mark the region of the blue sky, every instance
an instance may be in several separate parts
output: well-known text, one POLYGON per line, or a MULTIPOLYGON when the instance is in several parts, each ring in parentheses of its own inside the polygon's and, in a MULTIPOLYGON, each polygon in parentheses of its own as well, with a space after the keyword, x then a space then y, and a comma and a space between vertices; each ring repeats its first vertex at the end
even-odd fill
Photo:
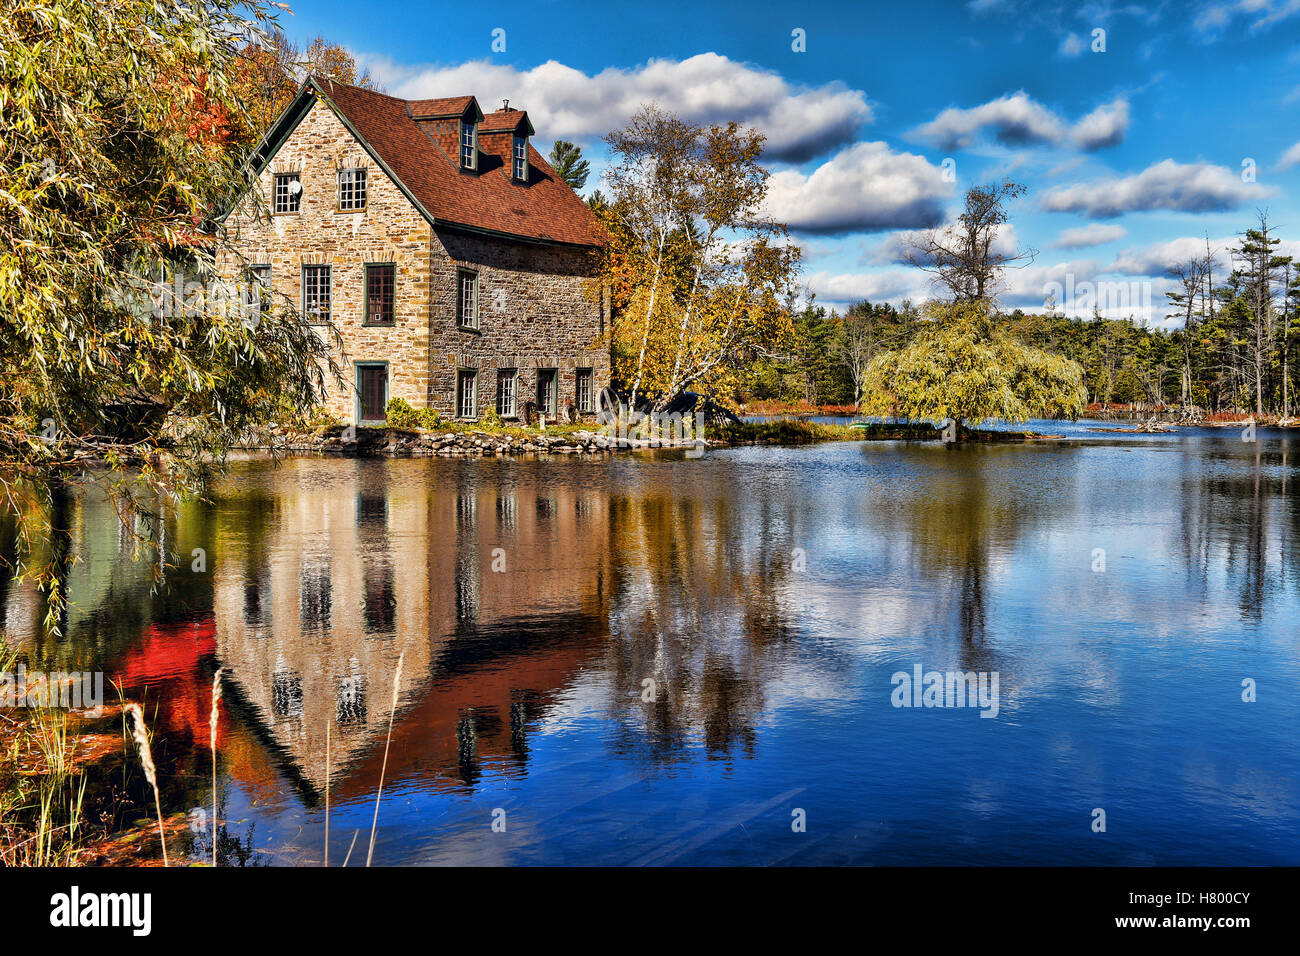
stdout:
MULTIPOLYGON (((392 95, 420 97, 474 93, 487 111, 506 99, 530 112, 543 153, 558 136, 582 143, 593 163, 592 189, 603 166, 602 134, 624 122, 640 103, 653 101, 696 122, 739 120, 766 131, 773 179, 769 205, 805 249, 804 281, 821 303, 840 306, 859 298, 894 302, 928 295, 927 276, 896 261, 908 233, 952 215, 966 186, 1010 174, 1029 188, 1014 210, 1014 241, 1040 250, 1032 266, 1009 273, 1003 305, 1038 308, 1051 282, 1057 290, 1109 283, 1109 313, 1145 312, 1140 295, 1150 295, 1150 320, 1163 321, 1168 266, 1211 244, 1217 253, 1266 209, 1285 240, 1300 237, 1300 0, 1193 0, 1189 2, 1063 3, 993 0, 834 4, 723 2, 631 6, 577 2, 434 4, 392 0, 373 12, 339 0, 301 0, 282 25, 300 43, 319 33, 351 49, 392 95), (793 50, 795 29, 804 31, 806 52, 793 50), (504 51, 492 50, 496 30, 504 30, 504 51), (1138 300, 1119 302, 1116 289, 1138 300)), ((1061 304, 1090 313, 1091 300, 1076 295, 1061 304)), ((1300 256, 1300 240, 1285 249, 1300 256)))

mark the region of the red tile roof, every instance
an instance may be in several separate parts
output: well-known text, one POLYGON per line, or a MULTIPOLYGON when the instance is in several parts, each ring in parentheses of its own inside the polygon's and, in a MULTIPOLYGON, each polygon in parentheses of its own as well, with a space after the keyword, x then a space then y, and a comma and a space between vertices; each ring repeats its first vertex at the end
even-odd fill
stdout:
MULTIPOLYGON (((311 84, 346 120, 436 223, 455 225, 538 241, 594 246, 604 244, 608 237, 583 200, 556 174, 536 150, 529 146, 529 178, 525 184, 511 180, 508 141, 499 152, 496 143, 480 143, 477 172, 464 172, 413 116, 436 115, 422 110, 435 109, 442 115, 458 115, 466 110, 474 97, 411 101, 314 77, 311 84)), ((507 117, 524 112, 512 110, 489 115, 507 117)))
POLYGON ((412 115, 416 117, 431 116, 431 117, 460 116, 464 114, 472 103, 476 104, 475 97, 471 96, 449 97, 407 101, 412 115))
POLYGON ((479 125, 480 132, 499 132, 514 131, 522 124, 527 125, 530 129, 532 124, 527 121, 526 111, 507 109, 497 111, 487 114, 479 125))

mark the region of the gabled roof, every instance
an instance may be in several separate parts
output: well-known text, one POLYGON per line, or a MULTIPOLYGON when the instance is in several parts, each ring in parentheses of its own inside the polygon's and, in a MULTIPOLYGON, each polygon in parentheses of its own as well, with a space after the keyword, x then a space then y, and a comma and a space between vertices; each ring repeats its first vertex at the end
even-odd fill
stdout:
POLYGON ((472 108, 483 124, 479 132, 509 131, 524 124, 530 134, 532 128, 524 111, 500 111, 488 117, 500 117, 489 127, 473 96, 410 101, 317 77, 310 77, 264 140, 257 154, 259 168, 265 168, 317 96, 334 110, 347 127, 432 225, 502 235, 527 241, 568 245, 597 246, 607 242, 605 232, 587 206, 530 144, 528 180, 521 183, 511 178, 509 142, 494 143, 503 137, 489 136, 480 145, 477 171, 464 172, 420 120, 455 119, 472 108))
POLYGON ((486 115, 479 125, 480 134, 504 132, 518 133, 525 136, 533 136, 535 131, 525 111, 518 110, 502 109, 486 115))
POLYGON ((477 120, 481 120, 483 115, 474 96, 461 96, 407 101, 409 112, 414 118, 460 117, 466 114, 472 104, 477 120))

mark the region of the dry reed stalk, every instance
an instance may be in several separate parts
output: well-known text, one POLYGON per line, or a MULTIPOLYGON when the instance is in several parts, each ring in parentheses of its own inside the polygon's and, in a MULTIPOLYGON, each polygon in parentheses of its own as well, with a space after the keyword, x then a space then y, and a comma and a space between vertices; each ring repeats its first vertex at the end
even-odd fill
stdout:
POLYGON ((345 857, 343 865, 344 869, 348 864, 352 851, 355 846, 356 840, 359 834, 359 828, 354 833, 348 852, 345 857))
POLYGON ((331 720, 327 719, 326 736, 325 779, 325 831, 324 866, 328 868, 329 850, 329 824, 330 802, 330 764, 331 720))
POLYGON ((169 865, 157 778, 156 769, 151 754, 147 731, 142 710, 139 704, 129 702, 124 710, 134 718, 133 738, 138 750, 146 779, 153 788, 165 867, 169 865))
POLYGON ((217 802, 217 769, 216 740, 218 721, 218 704, 222 697, 221 678, 224 668, 219 667, 214 676, 210 717, 210 746, 212 762, 213 813, 212 822, 213 856, 213 867, 217 867, 217 835, 218 831, 217 802))
POLYGON ((369 848, 366 865, 368 868, 371 864, 376 834, 377 821, 384 777, 385 775, 394 716, 398 700, 400 681, 404 658, 404 650, 399 656, 394 674, 392 700, 383 761, 381 767, 381 774, 378 787, 369 848))

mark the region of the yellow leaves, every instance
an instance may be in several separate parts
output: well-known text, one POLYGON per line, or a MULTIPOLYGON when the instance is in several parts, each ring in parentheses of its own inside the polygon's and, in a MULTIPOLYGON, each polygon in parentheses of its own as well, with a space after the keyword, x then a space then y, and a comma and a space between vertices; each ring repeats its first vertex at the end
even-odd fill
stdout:
POLYGON ((925 420, 956 418, 973 423, 994 419, 1015 422, 1035 417, 1078 417, 1087 402, 1079 364, 1021 344, 996 327, 985 306, 969 303, 946 307, 909 347, 877 356, 868 368, 865 380, 864 412, 925 420))

